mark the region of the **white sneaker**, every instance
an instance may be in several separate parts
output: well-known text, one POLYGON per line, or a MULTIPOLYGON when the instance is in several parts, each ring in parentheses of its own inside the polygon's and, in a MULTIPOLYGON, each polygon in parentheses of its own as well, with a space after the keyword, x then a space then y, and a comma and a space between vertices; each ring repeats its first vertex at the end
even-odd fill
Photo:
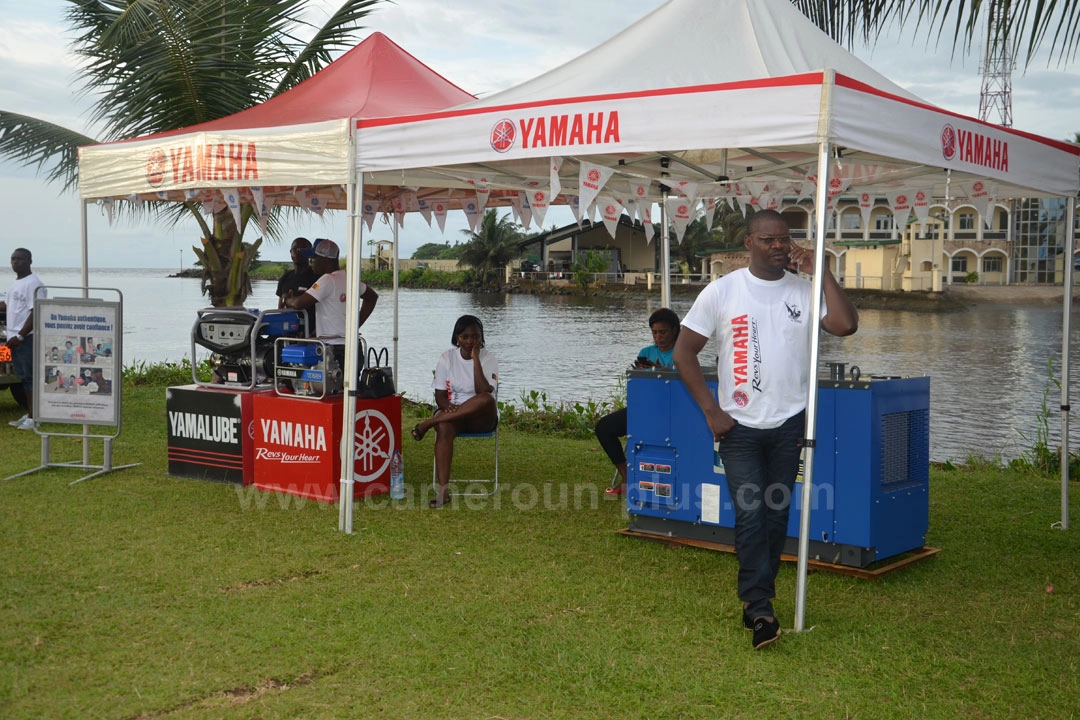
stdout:
POLYGON ((35 421, 31 417, 26 416, 22 420, 16 427, 17 429, 22 430, 34 430, 36 425, 35 421))
POLYGON ((20 427, 24 421, 28 419, 28 414, 24 414, 23 416, 16 420, 8 422, 10 426, 16 427, 20 427))

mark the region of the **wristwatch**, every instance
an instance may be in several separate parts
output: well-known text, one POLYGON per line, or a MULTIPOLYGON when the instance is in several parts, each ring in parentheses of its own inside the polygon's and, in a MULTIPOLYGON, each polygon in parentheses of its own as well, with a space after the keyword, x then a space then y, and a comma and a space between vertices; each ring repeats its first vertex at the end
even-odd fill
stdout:
POLYGON ((21 342, 25 339, 23 335, 22 334, 18 334, 15 336, 17 340, 21 342))

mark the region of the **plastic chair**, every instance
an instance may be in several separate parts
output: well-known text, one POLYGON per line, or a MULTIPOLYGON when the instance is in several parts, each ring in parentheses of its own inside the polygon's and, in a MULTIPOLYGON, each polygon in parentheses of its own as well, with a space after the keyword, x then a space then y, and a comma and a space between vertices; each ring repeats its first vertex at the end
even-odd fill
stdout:
MULTIPOLYGON (((494 472, 492 478, 454 479, 452 473, 448 488, 449 496, 454 497, 485 497, 493 495, 498 489, 499 481, 498 475, 499 459, 499 422, 492 431, 480 433, 460 433, 456 435, 455 442, 464 439, 477 439, 492 438, 494 442, 494 472), (490 486, 487 490, 474 490, 454 491, 452 486, 461 485, 483 485, 490 486)), ((432 482, 433 489, 437 495, 439 491, 436 466, 433 459, 432 482)))

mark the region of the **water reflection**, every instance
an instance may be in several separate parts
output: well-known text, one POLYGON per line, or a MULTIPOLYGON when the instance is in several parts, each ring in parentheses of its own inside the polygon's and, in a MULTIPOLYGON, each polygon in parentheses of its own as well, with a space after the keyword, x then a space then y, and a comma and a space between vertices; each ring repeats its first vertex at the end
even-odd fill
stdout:
MULTIPOLYGON (((1035 435, 1044 392, 1050 384, 1046 365, 1051 357, 1060 369, 1061 307, 988 306, 970 312, 939 314, 863 310, 858 334, 844 339, 823 335, 821 354, 823 375, 830 360, 859 366, 864 375, 931 376, 931 459, 963 459, 969 452, 1016 457, 1035 435)), ((660 305, 657 297, 600 298, 596 297, 468 294, 429 290, 404 290, 399 297, 399 388, 414 398, 429 399, 432 373, 438 355, 449 346, 453 323, 460 314, 471 313, 483 318, 489 347, 499 357, 502 375, 501 400, 513 401, 532 389, 543 391, 553 401, 603 400, 618 390, 620 376, 641 347, 651 342, 646 319, 660 305)), ((196 310, 204 305, 197 280, 165 279, 166 271, 94 270, 90 284, 124 291, 124 362, 174 360, 190 356, 190 332, 196 310)), ((369 344, 381 347, 393 345, 391 293, 384 289, 378 307, 363 330, 369 344)), ((256 282, 249 307, 276 307, 275 282, 256 282)), ((78 285, 78 271, 37 270, 45 282, 55 285, 78 285)), ((1059 393, 1052 385, 1049 397, 1051 443, 1057 443, 1059 393)), ((692 297, 675 297, 671 307, 683 317, 692 303, 692 297)), ((1075 364, 1080 330, 1074 330, 1071 357, 1075 364)), ((1076 448, 1080 429, 1070 442, 1076 448)), ((716 358, 710 348, 704 356, 716 358)))

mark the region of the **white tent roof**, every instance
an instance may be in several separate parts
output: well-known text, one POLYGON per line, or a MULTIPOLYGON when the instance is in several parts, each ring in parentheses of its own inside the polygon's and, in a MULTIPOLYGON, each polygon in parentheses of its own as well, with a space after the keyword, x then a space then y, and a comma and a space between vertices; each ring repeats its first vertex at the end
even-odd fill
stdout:
MULTIPOLYGON (((357 146, 358 168, 364 171, 364 185, 421 187, 420 197, 463 197, 446 189, 469 189, 480 177, 494 189, 492 200, 546 184, 552 157, 568 157, 614 168, 617 176, 653 180, 650 195, 658 198, 662 170, 669 179, 705 183, 700 194, 722 194, 718 179, 767 181, 788 192, 813 172, 819 142, 826 141, 841 151, 842 163, 832 169, 847 189, 877 192, 918 187, 934 197, 964 197, 966 182, 989 179, 997 185, 997 198, 1077 194, 1080 147, 981 122, 925 103, 880 75, 831 40, 785 0, 672 0, 615 37, 559 68, 513 88, 446 111, 419 116, 357 121, 365 136, 357 146)), ((579 164, 569 161, 562 166, 563 189, 576 194, 579 164)))

